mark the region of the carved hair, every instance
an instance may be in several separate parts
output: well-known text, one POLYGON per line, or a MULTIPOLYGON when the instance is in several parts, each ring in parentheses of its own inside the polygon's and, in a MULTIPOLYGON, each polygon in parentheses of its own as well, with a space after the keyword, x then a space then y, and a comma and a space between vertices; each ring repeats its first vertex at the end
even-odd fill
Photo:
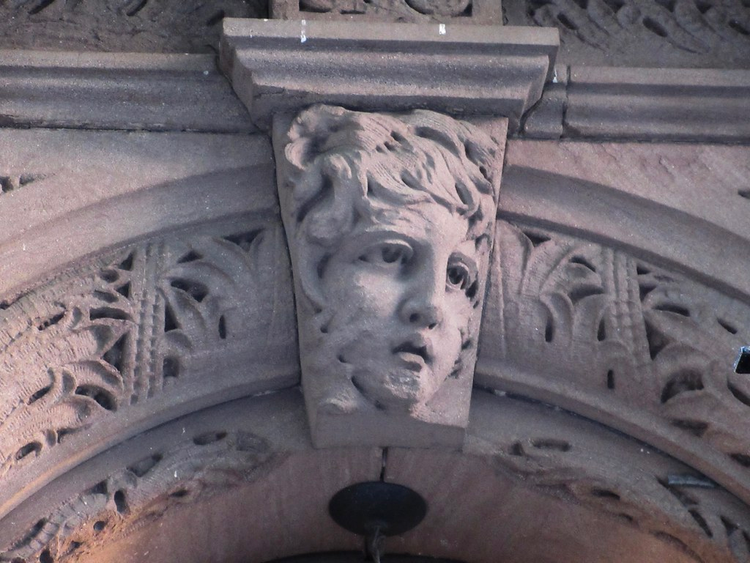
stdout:
MULTIPOLYGON (((494 223, 496 204, 496 192, 492 169, 496 143, 486 133, 471 125, 431 111, 417 110, 401 115, 357 112, 338 107, 318 105, 301 112, 291 124, 284 153, 289 181, 281 196, 287 198, 288 210, 298 244, 311 245, 303 255, 312 261, 305 270, 317 270, 362 217, 376 221, 395 209, 431 202, 437 203, 467 220, 467 239, 474 240, 487 236, 494 223)), ((322 299, 303 274, 302 286, 308 297, 319 307, 322 299)))

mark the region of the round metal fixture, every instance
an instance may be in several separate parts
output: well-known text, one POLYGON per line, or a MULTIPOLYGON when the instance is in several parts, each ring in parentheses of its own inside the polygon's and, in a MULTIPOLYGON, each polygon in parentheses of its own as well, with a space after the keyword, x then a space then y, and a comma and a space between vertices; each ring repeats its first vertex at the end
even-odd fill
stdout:
POLYGON ((358 535, 367 536, 377 528, 383 536, 400 535, 416 527, 426 515, 427 506, 424 500, 419 494, 405 486, 377 481, 359 483, 345 488, 334 495, 329 504, 329 512, 334 521, 342 527, 358 535))

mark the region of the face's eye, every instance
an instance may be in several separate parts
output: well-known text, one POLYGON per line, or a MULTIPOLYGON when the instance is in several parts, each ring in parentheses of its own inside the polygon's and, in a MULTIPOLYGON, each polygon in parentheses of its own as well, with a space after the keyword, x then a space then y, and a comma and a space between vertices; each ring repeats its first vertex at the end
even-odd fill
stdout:
POLYGON ((462 263, 454 263, 449 265, 447 269, 446 282, 449 288, 462 291, 467 291, 472 286, 475 276, 468 266, 462 263))
POLYGON ((463 290, 467 287, 469 280, 469 274, 466 269, 459 265, 453 265, 448 268, 447 273, 447 279, 448 285, 457 289, 463 290))
POLYGON ((365 252, 359 255, 358 260, 367 263, 384 267, 402 266, 407 264, 411 259, 414 253, 410 245, 400 241, 386 241, 370 246, 365 252))

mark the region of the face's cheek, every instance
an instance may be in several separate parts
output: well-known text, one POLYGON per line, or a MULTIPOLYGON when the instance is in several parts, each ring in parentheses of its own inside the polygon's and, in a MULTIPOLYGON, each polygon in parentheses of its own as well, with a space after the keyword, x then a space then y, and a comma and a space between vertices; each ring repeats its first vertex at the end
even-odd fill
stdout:
POLYGON ((464 338, 469 338, 470 321, 474 310, 469 300, 463 292, 451 292, 446 295, 446 303, 444 319, 439 337, 440 345, 438 351, 440 358, 436 363, 440 363, 440 368, 436 370, 436 375, 444 380, 452 371, 460 355, 464 338))
POLYGON ((330 335, 347 342, 341 352, 349 362, 361 364, 384 359, 389 352, 388 342, 391 334, 392 320, 396 315, 399 287, 390 280, 386 280, 378 272, 354 262, 354 263, 331 263, 324 279, 326 299, 328 303, 335 304, 334 313, 328 327, 330 335))

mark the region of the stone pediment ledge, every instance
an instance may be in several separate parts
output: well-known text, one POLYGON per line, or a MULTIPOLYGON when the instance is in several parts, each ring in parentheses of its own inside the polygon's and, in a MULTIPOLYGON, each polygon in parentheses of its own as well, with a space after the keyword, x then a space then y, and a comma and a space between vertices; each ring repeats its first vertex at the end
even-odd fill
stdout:
POLYGON ((319 102, 346 106, 352 109, 375 111, 396 111, 425 108, 461 117, 476 115, 508 117, 510 132, 517 130, 522 115, 540 99, 545 83, 552 79, 559 38, 557 29, 443 24, 405 24, 334 22, 301 20, 293 21, 250 20, 229 18, 224 20, 220 65, 258 126, 268 129, 273 113, 295 110, 319 102))

